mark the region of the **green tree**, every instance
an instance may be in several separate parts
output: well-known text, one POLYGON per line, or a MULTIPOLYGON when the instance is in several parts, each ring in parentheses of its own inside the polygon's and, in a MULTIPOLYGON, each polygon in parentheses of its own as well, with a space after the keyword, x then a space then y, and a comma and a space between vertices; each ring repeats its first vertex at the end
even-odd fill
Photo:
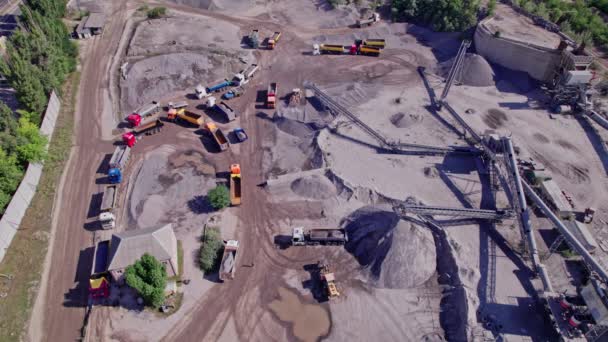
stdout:
POLYGON ((156 8, 149 9, 147 12, 147 17, 150 19, 157 19, 162 17, 166 15, 166 8, 164 7, 154 7, 156 8))
POLYGON ((222 209, 230 204, 230 195, 229 191, 227 187, 223 185, 218 185, 213 189, 208 192, 207 197, 210 204, 214 209, 218 210, 222 209))
POLYGON ((5 132, 15 135, 18 127, 16 115, 12 111, 4 102, 0 101, 0 132, 5 132))
POLYGON ((29 121, 25 118, 21 118, 19 121, 19 126, 17 130, 17 137, 19 142, 19 146, 17 146, 16 150, 18 158, 22 163, 43 161, 46 157, 46 145, 48 140, 45 136, 41 135, 37 126, 29 121))
POLYGON ((545 3, 540 2, 542 3, 539 3, 537 7, 536 6, 535 14, 547 20, 549 20, 550 16, 545 4, 545 3))
POLYGON ((138 292, 138 293, 143 299, 147 306, 160 307, 163 303, 165 298, 164 291, 167 280, 167 274, 163 265, 154 257, 146 253, 141 258, 132 265, 128 266, 125 273, 125 279, 127 284, 138 292))
POLYGON ((16 158, 14 155, 8 155, 0 146, 0 214, 3 214, 6 206, 10 201, 12 195, 17 188, 23 176, 23 171, 20 167, 16 158))
POLYGON ((223 242, 221 238, 219 230, 217 228, 207 227, 204 232, 203 236, 201 236, 201 242, 202 244, 199 253, 199 265, 201 269, 205 272, 209 272, 213 271, 216 265, 219 260, 219 254, 223 247, 223 242))
POLYGON ((530 13, 534 13, 536 9, 537 6, 536 5, 534 2, 535 1, 528 1, 523 5, 523 9, 527 12, 530 13))
POLYGON ((494 15, 496 8, 496 0, 489 0, 487 5, 488 15, 490 16, 494 15))
POLYGON ((391 9, 396 10, 397 16, 415 20, 431 26, 436 31, 463 31, 475 25, 477 18, 477 14, 479 7, 479 0, 393 0, 391 9))

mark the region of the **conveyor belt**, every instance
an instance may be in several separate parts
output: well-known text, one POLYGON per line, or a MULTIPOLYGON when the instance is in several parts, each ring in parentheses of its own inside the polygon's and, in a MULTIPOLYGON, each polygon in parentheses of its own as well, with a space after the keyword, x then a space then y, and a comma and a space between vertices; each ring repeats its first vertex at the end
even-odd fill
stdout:
POLYGON ((506 210, 488 210, 480 209, 458 208, 428 206, 416 205, 402 204, 393 207, 394 211, 401 215, 408 213, 420 215, 443 216, 459 217, 474 218, 492 220, 499 220, 511 217, 513 212, 506 210))

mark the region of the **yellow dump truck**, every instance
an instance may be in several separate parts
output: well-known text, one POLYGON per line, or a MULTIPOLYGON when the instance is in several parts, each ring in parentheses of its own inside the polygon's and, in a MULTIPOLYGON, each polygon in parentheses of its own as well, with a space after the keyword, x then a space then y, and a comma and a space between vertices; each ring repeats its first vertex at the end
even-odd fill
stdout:
POLYGON ((367 40, 363 40, 363 45, 371 47, 375 47, 381 49, 385 48, 386 47, 386 43, 385 39, 365 39, 367 40))
POLYGON ((241 170, 239 164, 232 164, 230 170, 231 168, 230 181, 230 196, 232 206, 237 206, 241 204, 241 170))
POLYGON ((380 55, 380 49, 375 47, 365 46, 367 45, 361 45, 359 49, 359 54, 361 55, 372 56, 376 56, 376 57, 380 55))
POLYGON ((327 44, 315 44, 313 47, 313 54, 344 54, 345 52, 345 48, 343 45, 327 44))

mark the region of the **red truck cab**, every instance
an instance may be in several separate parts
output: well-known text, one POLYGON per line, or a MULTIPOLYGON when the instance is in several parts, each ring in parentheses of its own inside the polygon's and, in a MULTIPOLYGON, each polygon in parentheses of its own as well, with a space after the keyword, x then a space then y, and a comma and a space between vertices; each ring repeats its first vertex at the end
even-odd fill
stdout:
POLYGON ((136 137, 134 133, 132 132, 127 132, 122 135, 122 139, 125 144, 129 147, 131 148, 135 145, 136 141, 136 137))

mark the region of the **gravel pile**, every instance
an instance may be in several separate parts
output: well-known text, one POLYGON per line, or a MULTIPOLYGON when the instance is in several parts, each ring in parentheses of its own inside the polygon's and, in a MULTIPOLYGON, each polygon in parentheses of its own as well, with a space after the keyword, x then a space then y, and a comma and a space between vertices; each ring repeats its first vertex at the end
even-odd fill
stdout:
POLYGON ((426 282, 436 271, 436 252, 433 238, 430 232, 426 229, 401 220, 395 213, 374 207, 363 207, 352 214, 346 219, 347 223, 345 227, 349 240, 345 248, 365 267, 365 272, 371 283, 380 288, 411 288, 419 286, 426 282))
POLYGON ((299 178, 295 180, 291 183, 291 190, 300 196, 315 199, 326 199, 337 195, 337 190, 335 186, 327 177, 316 175, 312 175, 299 178))
MULTIPOLYGON (((494 80, 495 76, 492 66, 481 56, 476 54, 466 54, 461 73, 458 81, 469 86, 477 86, 481 87, 486 86, 491 86, 495 84, 494 80)), ((437 71, 438 74, 444 77, 448 76, 451 67, 455 60, 455 57, 440 64, 437 71)))
POLYGON ((275 122, 278 128, 282 131, 293 136, 301 138, 305 138, 310 137, 313 133, 313 131, 307 124, 293 120, 285 118, 276 118, 275 122))

